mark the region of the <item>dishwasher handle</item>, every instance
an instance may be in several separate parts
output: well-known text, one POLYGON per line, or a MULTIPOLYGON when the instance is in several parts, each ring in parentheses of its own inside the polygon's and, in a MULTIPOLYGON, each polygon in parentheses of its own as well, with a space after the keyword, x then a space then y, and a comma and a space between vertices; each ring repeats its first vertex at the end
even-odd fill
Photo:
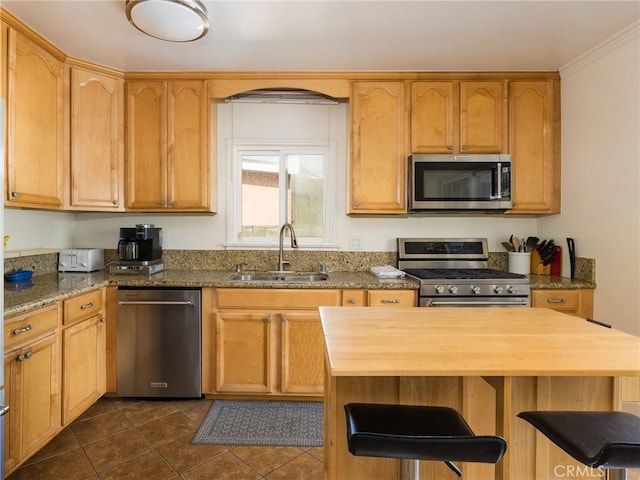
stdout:
POLYGON ((135 301, 131 300, 120 300, 118 303, 121 305, 166 305, 179 306, 183 305, 184 306, 194 306, 193 301, 166 301, 158 300, 160 301, 146 300, 135 301))

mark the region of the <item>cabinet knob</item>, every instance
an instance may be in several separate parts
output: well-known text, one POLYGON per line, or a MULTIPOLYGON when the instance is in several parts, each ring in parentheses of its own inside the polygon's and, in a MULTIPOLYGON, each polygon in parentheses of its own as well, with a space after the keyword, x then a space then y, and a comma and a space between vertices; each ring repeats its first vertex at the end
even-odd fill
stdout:
POLYGON ((281 321, 282 323, 286 323, 288 320, 286 316, 282 315, 281 317, 281 321))
POLYGON ((265 320, 267 323, 271 323, 272 321, 272 319, 270 315, 269 317, 265 318, 265 320))
POLYGON ((453 145, 447 145, 447 149, 451 151, 454 149, 453 145))
POLYGON ((11 194, 12 198, 19 198, 19 192, 12 192, 11 194))
POLYGON ((112 203, 114 206, 118 206, 119 204, 118 200, 113 200, 112 203))
POLYGON ((348 303, 354 305, 356 304, 356 300, 353 298, 352 298, 348 300, 348 303))
POLYGON ((105 323, 106 322, 106 318, 105 317, 101 317, 100 320, 101 323, 105 323))
POLYGON ((357 208, 358 207, 360 206, 360 202, 358 201, 354 201, 353 204, 353 206, 357 208))
POLYGON ((466 145, 462 145, 461 147, 461 151, 462 149, 463 151, 468 149, 468 146, 466 145))

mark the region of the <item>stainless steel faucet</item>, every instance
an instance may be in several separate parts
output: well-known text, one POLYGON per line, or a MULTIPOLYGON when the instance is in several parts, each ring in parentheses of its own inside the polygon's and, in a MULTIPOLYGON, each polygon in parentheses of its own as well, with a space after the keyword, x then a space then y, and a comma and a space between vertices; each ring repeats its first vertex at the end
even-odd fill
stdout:
POLYGON ((290 233, 291 247, 294 248, 298 248, 297 241, 295 233, 293 226, 289 223, 284 223, 280 230, 279 237, 279 248, 278 267, 278 271, 282 272, 286 270, 286 266, 291 264, 289 261, 284 260, 283 252, 284 244, 284 234, 286 229, 288 228, 290 233))

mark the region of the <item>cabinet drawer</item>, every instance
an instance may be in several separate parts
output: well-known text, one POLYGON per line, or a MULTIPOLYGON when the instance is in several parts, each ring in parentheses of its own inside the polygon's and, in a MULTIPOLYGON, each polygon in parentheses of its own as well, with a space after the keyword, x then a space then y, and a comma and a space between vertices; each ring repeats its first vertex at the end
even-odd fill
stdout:
POLYGON ((552 309, 565 312, 575 312, 579 309, 580 301, 580 292, 577 290, 544 290, 540 291, 532 291, 532 306, 552 309))
POLYGON ((342 306, 365 306, 365 290, 357 290, 343 290, 342 299, 342 306))
POLYGON ((5 347, 5 351, 9 351, 14 345, 23 344, 33 339, 47 335, 56 331, 58 327, 58 317, 59 313, 58 302, 49 306, 5 319, 4 331, 5 347))
POLYGON ((275 308, 279 309, 302 308, 316 308, 319 306, 337 306, 341 304, 340 294, 340 290, 312 289, 297 290, 293 289, 248 289, 244 288, 236 289, 216 289, 217 308, 275 308))
POLYGON ((409 307, 415 306, 415 291, 411 290, 368 290, 368 305, 373 306, 409 307))
POLYGON ((96 315, 102 308, 102 288, 64 301, 64 311, 63 322, 65 326, 96 315))

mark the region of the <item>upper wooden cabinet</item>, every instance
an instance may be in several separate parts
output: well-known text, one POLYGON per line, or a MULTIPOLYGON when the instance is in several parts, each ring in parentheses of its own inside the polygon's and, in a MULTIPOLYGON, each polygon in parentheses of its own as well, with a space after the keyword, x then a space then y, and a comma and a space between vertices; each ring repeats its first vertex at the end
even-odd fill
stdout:
POLYGON ((504 81, 418 81, 412 82, 411 139, 411 153, 502 153, 505 148, 506 126, 506 114, 504 81))
POLYGON ((120 76, 112 75, 87 67, 75 67, 70 68, 71 153, 70 157, 69 188, 69 209, 124 211, 124 102, 123 93, 124 79, 120 76))
POLYGON ((351 153, 349 169, 347 212, 367 214, 397 214, 406 212, 406 184, 408 107, 407 102, 407 83, 402 81, 392 82, 354 82, 351 103, 351 153))
POLYGON ((509 151, 512 155, 512 187, 514 207, 509 213, 520 214, 551 214, 560 212, 560 153, 559 122, 560 113, 559 92, 554 92, 559 86, 559 82, 552 80, 541 80, 527 81, 523 80, 509 82, 509 151))
POLYGON ((129 81, 127 85, 127 113, 126 204, 128 210, 153 211, 210 211, 209 126, 209 100, 206 81, 129 81))
POLYGON ((63 202, 64 109, 64 83, 62 62, 28 37, 12 28, 8 28, 7 77, 7 114, 6 190, 5 205, 9 206, 59 209, 63 202))

